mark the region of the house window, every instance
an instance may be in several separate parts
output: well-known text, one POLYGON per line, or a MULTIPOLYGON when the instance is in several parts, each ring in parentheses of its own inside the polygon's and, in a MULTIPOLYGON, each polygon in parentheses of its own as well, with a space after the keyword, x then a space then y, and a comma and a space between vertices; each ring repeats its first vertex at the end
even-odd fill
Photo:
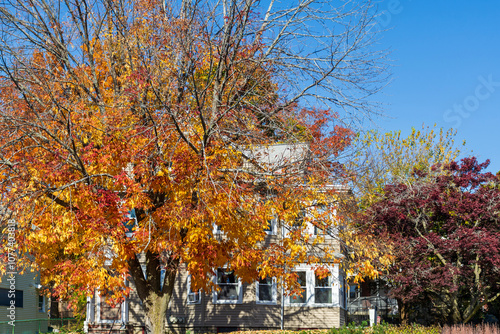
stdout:
POLYGON ((165 281, 166 269, 164 268, 163 267, 160 271, 160 290, 164 289, 163 288, 164 282, 165 281))
POLYGON ((296 271, 297 277, 297 281, 300 287, 299 289, 299 293, 298 294, 294 294, 290 296, 290 303, 293 304, 303 304, 307 302, 307 272, 305 271, 298 271, 297 273, 296 271))
POLYGON ((315 274, 315 284, 314 299, 316 304, 332 304, 332 285, 331 274, 325 277, 321 278, 315 274))
POLYGON ((218 268, 216 275, 216 283, 219 287, 218 291, 214 292, 214 296, 215 302, 220 303, 241 303, 242 299, 241 283, 236 276, 233 270, 229 270, 225 268, 218 268))
POLYGON ((357 285, 350 285, 349 288, 349 298, 350 300, 354 300, 357 296, 357 294, 358 290, 357 285))
POLYGON ((43 295, 39 295, 38 300, 38 311, 43 313, 44 311, 45 313, 45 297, 43 295))
POLYGON ((285 305, 290 306, 298 306, 333 307, 333 306, 342 307, 342 304, 346 302, 342 300, 345 295, 345 287, 342 291, 342 286, 344 278, 339 274, 339 265, 328 266, 327 276, 320 276, 316 274, 316 270, 309 265, 302 264, 296 267, 295 272, 299 286, 299 292, 290 295, 289 298, 285 299, 285 305))
POLYGON ((314 225, 314 235, 317 236, 331 236, 333 231, 331 227, 327 227, 323 226, 314 225))
MULTIPOLYGON (((314 228, 313 234, 316 236, 324 236, 326 237, 334 235, 334 229, 332 226, 328 226, 331 224, 331 219, 332 215, 330 214, 326 215, 329 206, 322 204, 316 206, 317 217, 315 217, 314 228)), ((336 210, 332 210, 334 211, 333 216, 336 210)))
POLYGON ((199 304, 201 301, 200 291, 198 290, 194 291, 191 287, 191 275, 189 275, 187 280, 188 288, 187 290, 188 292, 187 300, 188 304, 199 304))
POLYGON ((133 235, 134 229, 137 228, 137 218, 136 214, 135 209, 133 209, 129 211, 130 212, 126 215, 126 219, 128 219, 124 222, 123 223, 126 229, 126 236, 128 237, 132 237, 133 235))
POLYGON ((270 277, 260 278, 256 283, 256 291, 257 303, 266 304, 272 303, 276 303, 276 285, 274 279, 270 277))
POLYGON ((267 220, 268 225, 267 226, 264 230, 267 234, 271 235, 275 235, 276 233, 276 219, 270 219, 272 220, 267 220))
POLYGON ((3 288, 0 288, 0 306, 9 306, 13 305, 17 308, 22 308, 23 306, 23 291, 21 290, 11 290, 3 288))

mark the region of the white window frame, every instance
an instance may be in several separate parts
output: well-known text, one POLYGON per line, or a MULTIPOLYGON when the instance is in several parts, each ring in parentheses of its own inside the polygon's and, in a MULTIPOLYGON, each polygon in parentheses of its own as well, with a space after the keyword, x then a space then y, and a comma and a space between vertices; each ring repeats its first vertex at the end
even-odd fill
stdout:
POLYGON ((46 311, 46 297, 43 295, 38 295, 39 298, 38 303, 38 312, 41 313, 45 313, 46 311), (42 304, 40 308, 40 305, 40 297, 42 297, 42 304))
POLYGON ((284 305, 288 307, 341 307, 341 302, 340 298, 342 298, 340 289, 341 287, 341 280, 342 278, 339 274, 339 265, 327 266, 330 272, 332 283, 331 285, 332 289, 332 303, 315 303, 315 272, 313 267, 305 264, 297 265, 293 270, 294 272, 305 271, 306 273, 306 288, 307 298, 305 303, 292 303, 291 301, 292 295, 285 296, 284 305))
MULTIPOLYGON (((233 283, 231 284, 236 284, 236 286, 238 298, 233 300, 227 299, 218 300, 217 295, 218 291, 213 291, 213 303, 216 304, 240 304, 242 303, 243 295, 241 279, 240 278, 236 276, 237 282, 238 283, 233 283)), ((217 277, 218 272, 216 271, 219 269, 226 270, 227 268, 226 267, 216 268, 214 279, 213 277, 214 283, 217 287, 218 286, 217 277)))
POLYGON ((270 230, 265 230, 266 234, 269 235, 276 235, 277 233, 277 219, 275 218, 268 220, 268 222, 270 225, 270 230))
POLYGON ((326 304, 328 305, 333 303, 333 278, 333 274, 330 272, 328 276, 324 278, 327 278, 329 282, 329 285, 325 286, 318 286, 317 283, 318 278, 315 273, 313 273, 314 277, 313 279, 314 281, 314 304, 322 304, 320 305, 326 304), (325 290, 329 289, 330 294, 330 298, 332 301, 329 303, 318 303, 316 300, 317 295, 316 294, 318 289, 325 290))
MULTIPOLYGON (((322 230, 318 227, 312 223, 310 223, 311 227, 311 233, 314 237, 318 237, 316 236, 322 237, 326 239, 332 239, 336 237, 334 236, 338 236, 337 226, 331 226, 326 229, 326 231, 322 230), (320 233, 316 232, 320 231, 320 233)), ((335 207, 332 214, 333 215, 332 219, 333 218, 337 216, 337 210, 335 207)), ((331 209, 332 205, 324 204, 326 207, 331 209)))
POLYGON ((102 299, 99 293, 99 291, 97 291, 95 300, 96 310, 95 312, 96 316, 96 323, 107 324, 127 323, 128 321, 128 303, 126 298, 120 305, 121 306, 120 311, 120 320, 115 320, 101 319, 101 303, 105 303, 105 300, 102 299))
POLYGON ((187 304, 193 305, 196 304, 200 304, 201 302, 201 290, 198 290, 198 292, 193 292, 191 289, 191 275, 188 275, 187 280, 187 304), (199 296, 193 301, 191 301, 189 297, 192 296, 197 296, 195 295, 199 296))
POLYGON ((259 304, 276 305, 277 303, 277 289, 276 278, 273 277, 272 280, 271 289, 271 293, 272 299, 267 301, 263 300, 265 301, 259 300, 259 289, 260 283, 258 279, 255 283, 256 289, 256 303, 259 304))

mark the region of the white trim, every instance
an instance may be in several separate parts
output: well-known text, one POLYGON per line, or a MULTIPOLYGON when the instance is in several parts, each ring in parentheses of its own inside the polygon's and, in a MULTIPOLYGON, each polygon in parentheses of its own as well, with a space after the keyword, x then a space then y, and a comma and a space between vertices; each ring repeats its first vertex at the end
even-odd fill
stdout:
POLYGON ((87 297, 86 312, 86 319, 87 323, 94 323, 95 319, 95 310, 94 306, 95 306, 94 298, 90 297, 87 297))
POLYGON ((266 230, 265 231, 267 235, 277 235, 277 218, 274 218, 267 221, 270 223, 270 231, 266 230))
POLYGON ((340 284, 339 280, 342 276, 339 276, 339 265, 337 264, 328 267, 331 274, 332 286, 331 284, 332 292, 332 303, 315 303, 315 273, 313 268, 309 265, 302 264, 297 266, 293 270, 294 272, 305 271, 306 273, 306 297, 307 299, 305 303, 291 303, 290 301, 291 295, 286 296, 284 301, 284 305, 288 307, 341 307, 340 298, 339 300, 340 292, 340 284))
POLYGON ((45 313, 46 311, 46 301, 47 301, 45 296, 39 294, 38 297, 38 303, 40 303, 40 297, 42 297, 42 306, 40 309, 40 304, 38 304, 38 312, 41 313, 45 313))
MULTIPOLYGON (((233 300, 227 299, 219 300, 217 299, 217 295, 218 291, 213 291, 213 303, 216 304, 240 304, 242 303, 243 295, 241 279, 237 277, 236 276, 238 283, 232 283, 236 285, 236 286, 238 298, 233 300)), ((213 279, 214 279, 214 284, 218 286, 217 278, 217 268, 216 270, 215 275, 213 279)), ((220 268, 218 268, 219 269, 227 269, 224 267, 220 268)))
POLYGON ((116 324, 125 323, 125 319, 128 318, 128 311, 125 318, 124 316, 124 310, 128 309, 127 301, 122 302, 120 306, 120 319, 115 320, 101 319, 101 303, 105 302, 101 297, 99 293, 99 291, 96 291, 95 305, 96 311, 95 310, 96 317, 95 321, 96 323, 105 324, 116 324))
POLYGON ((256 294, 256 302, 257 304, 270 305, 276 305, 277 303, 277 289, 276 278, 273 277, 272 280, 271 290, 272 296, 271 295, 272 300, 268 301, 263 301, 259 300, 259 281, 257 281, 255 282, 256 294))
POLYGON ((187 304, 193 305, 196 304, 200 304, 201 302, 201 293, 200 289, 198 292, 192 292, 191 289, 191 275, 188 275, 187 280, 187 304), (194 301, 191 301, 189 297, 190 297, 190 295, 196 296, 197 294, 198 298, 194 301))

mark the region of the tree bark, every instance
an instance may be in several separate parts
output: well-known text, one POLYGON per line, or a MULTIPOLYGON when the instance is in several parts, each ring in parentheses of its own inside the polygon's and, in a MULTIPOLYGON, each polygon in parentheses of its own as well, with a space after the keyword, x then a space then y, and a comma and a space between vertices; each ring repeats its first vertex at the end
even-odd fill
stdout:
POLYGON ((400 316, 401 324, 405 325, 408 323, 408 319, 407 306, 401 299, 397 299, 400 316))
POLYGON ((142 270, 140 261, 137 255, 129 261, 130 273, 133 279, 138 295, 142 302, 146 316, 146 332, 149 334, 165 334, 165 323, 168 305, 172 295, 179 262, 179 259, 171 259, 165 263, 165 276, 162 283, 161 278, 161 271, 159 258, 159 254, 148 251, 145 255, 146 275, 142 270))
POLYGON ((144 307, 146 315, 146 332, 149 334, 165 334, 165 326, 166 314, 168 306, 171 296, 171 294, 158 294, 152 291, 151 291, 147 298, 143 302, 144 307))

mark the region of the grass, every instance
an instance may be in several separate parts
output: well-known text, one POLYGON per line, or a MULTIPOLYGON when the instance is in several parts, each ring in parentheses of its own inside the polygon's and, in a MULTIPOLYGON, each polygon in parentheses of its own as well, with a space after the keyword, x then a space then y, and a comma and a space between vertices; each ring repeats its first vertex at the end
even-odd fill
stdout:
POLYGON ((400 326, 390 325, 384 323, 373 327, 351 325, 333 329, 302 330, 295 331, 289 330, 271 330, 245 331, 233 332, 233 334, 500 334, 500 328, 493 325, 460 325, 440 327, 441 326, 424 326, 412 324, 413 325, 404 325, 400 326))

